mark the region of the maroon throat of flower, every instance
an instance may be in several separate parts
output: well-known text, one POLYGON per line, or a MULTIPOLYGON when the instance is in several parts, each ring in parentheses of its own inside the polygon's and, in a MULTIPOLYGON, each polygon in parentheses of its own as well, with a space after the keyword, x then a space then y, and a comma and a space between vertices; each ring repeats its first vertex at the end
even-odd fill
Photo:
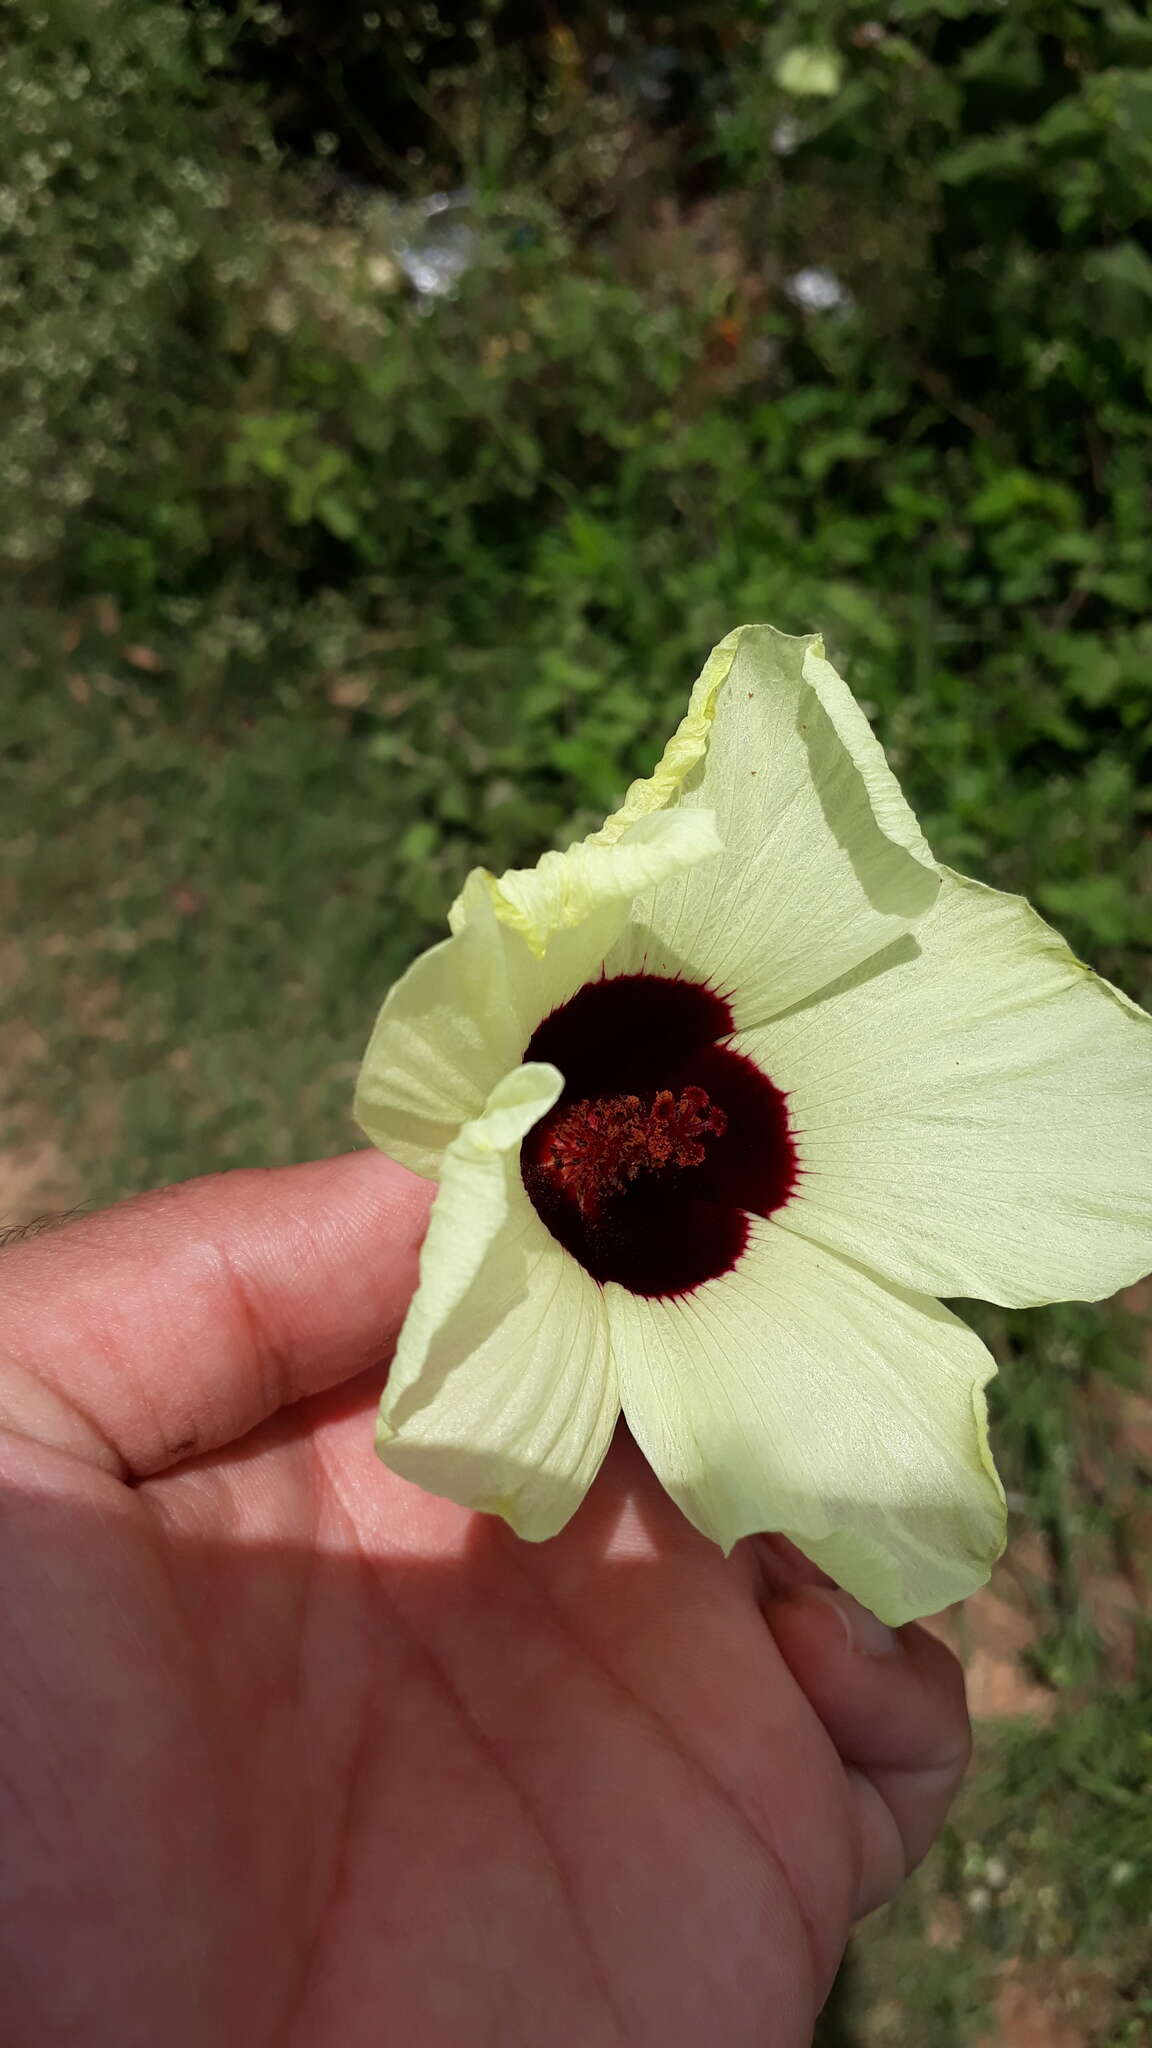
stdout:
POLYGON ((523 1142, 521 1164, 525 1188, 548 1229, 596 1280, 616 1281, 643 1297, 682 1295, 733 1267, 747 1244, 750 1214, 769 1216, 789 1199, 799 1174, 784 1096, 750 1059, 729 1047, 734 1022, 727 1002, 702 984, 645 973, 591 981, 539 1025, 523 1055, 526 1061, 550 1061, 566 1076, 562 1097, 523 1142))

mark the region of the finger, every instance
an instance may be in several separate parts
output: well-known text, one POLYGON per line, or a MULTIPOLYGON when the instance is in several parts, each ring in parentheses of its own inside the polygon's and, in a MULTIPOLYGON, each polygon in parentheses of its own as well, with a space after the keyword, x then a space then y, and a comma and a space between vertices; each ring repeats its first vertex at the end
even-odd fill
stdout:
POLYGON ((283 1406, 342 1382, 389 1356, 414 1287, 432 1186, 373 1150, 303 1166, 227 1173, 160 1190, 11 1248, 0 1255, 0 1325, 13 1370, 0 1373, 0 1418, 141 1478, 241 1436, 283 1406))
POLYGON ((960 1665, 941 1643, 914 1624, 893 1632, 841 1590, 804 1584, 766 1602, 765 1613, 782 1654, 852 1774, 863 1846, 858 1912, 868 1912, 890 1896, 934 1841, 969 1760, 971 1736, 960 1665))
POLYGON ((777 1532, 755 1534, 745 1541, 748 1565, 755 1585, 759 1588, 762 1601, 791 1594, 803 1586, 833 1587, 835 1582, 799 1550, 788 1538, 777 1532))

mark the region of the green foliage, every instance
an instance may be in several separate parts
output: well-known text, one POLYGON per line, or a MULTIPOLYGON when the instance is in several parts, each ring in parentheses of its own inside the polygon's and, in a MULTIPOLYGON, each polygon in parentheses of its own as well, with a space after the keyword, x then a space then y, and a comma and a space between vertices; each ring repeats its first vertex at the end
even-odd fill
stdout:
MULTIPOLYGON (((217 289, 228 289, 249 263, 240 229, 223 233, 244 151, 266 145, 257 111, 210 85, 226 54, 225 17, 209 7, 187 11, 173 0, 19 0, 8 12, 0 64, 0 560, 28 567, 50 564, 62 540, 84 529, 94 503, 120 479, 147 476, 185 450, 186 408, 197 406, 193 328, 198 316, 197 271, 210 258, 218 262, 217 289)), ((158 546, 169 516, 206 536, 202 507, 178 501, 151 520, 158 546)), ((130 573, 131 549, 107 563, 95 538, 86 557, 88 574, 130 573)))
POLYGON ((978 1751, 976 1768, 937 1854, 889 1908, 861 1930, 849 1979, 852 2012, 867 2016, 861 2031, 830 2032, 826 2048, 907 2048, 926 2040, 946 2048, 974 2048, 989 2039, 988 2002, 998 1983, 1026 1987, 1028 2027, 1036 2039, 1079 2038, 1097 2048, 1135 2048, 1147 2040, 1152 2007, 1147 1931, 1152 1899, 1152 1863, 1145 1817, 1152 1784, 1152 1744, 1149 1737, 1152 1678, 1146 1643, 1141 1666, 1129 1683, 1082 1701, 1042 1730, 1030 1722, 1003 1728, 978 1751))
MULTIPOLYGON (((397 911, 414 939, 433 906, 425 884, 483 853, 524 852, 606 804, 645 756, 709 641, 743 616, 823 629, 877 718, 944 854, 1034 894, 1116 973, 1152 938, 1148 839, 1136 839, 1149 763, 1149 255, 1141 238, 1152 192, 1152 40, 1131 8, 1039 0, 1013 9, 904 5, 885 27, 859 0, 733 11, 720 65, 715 23, 684 18, 697 197, 675 200, 682 134, 648 118, 638 31, 567 30, 524 59, 480 19, 470 70, 443 25, 428 43, 400 16, 386 46, 423 52, 410 103, 424 120, 425 177, 470 186, 440 214, 322 169, 342 136, 322 136, 321 161, 281 176, 277 214, 254 233, 272 144, 249 91, 240 116, 219 16, 137 0, 105 0, 99 39, 87 13, 27 14, 6 63, 16 244, 7 311, 25 330, 10 350, 9 547, 44 562, 53 547, 68 592, 111 594, 162 642, 175 674, 206 671, 179 613, 262 622, 325 589, 365 636, 401 634, 413 673, 403 731, 370 690, 357 735, 381 767, 423 748, 449 704, 460 737, 447 770, 404 770, 432 838, 397 911), (438 248, 459 260, 450 290, 414 291, 404 263, 438 248), (33 289, 16 309, 34 231, 33 289)), ((265 7, 231 24, 281 54, 305 33, 265 7)), ((249 661, 245 694, 269 688, 249 661)))

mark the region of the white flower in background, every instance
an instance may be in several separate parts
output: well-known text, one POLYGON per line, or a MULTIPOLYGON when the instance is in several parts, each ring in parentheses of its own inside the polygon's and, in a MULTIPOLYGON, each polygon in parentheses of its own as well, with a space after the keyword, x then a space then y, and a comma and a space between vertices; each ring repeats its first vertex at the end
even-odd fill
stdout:
POLYGON ((466 188, 457 192, 436 194, 396 211, 404 226, 394 237, 394 253, 397 264, 421 296, 436 298, 451 295, 460 279, 477 262, 482 242, 472 215, 472 195, 466 188))
POLYGON ((360 1076, 356 1116, 373 1142, 438 1184, 415 1294, 380 1410, 379 1455, 400 1474, 541 1540, 565 1524, 593 1480, 621 1413, 657 1474, 692 1522, 726 1548, 751 1531, 779 1530, 890 1623, 938 1608, 981 1584, 1003 1543, 1004 1499, 988 1450, 983 1390, 995 1364, 975 1335, 933 1297, 971 1295, 1014 1306, 1108 1294, 1152 1265, 1152 1019, 1081 964, 1027 905, 938 866, 859 707, 813 638, 746 626, 714 650, 662 760, 597 834, 527 870, 472 873, 450 915, 451 937, 419 958, 385 1001, 360 1076))
POLYGON ((806 312, 820 312, 842 309, 851 303, 850 294, 834 273, 824 267, 814 266, 801 269, 787 279, 784 289, 793 302, 806 312))

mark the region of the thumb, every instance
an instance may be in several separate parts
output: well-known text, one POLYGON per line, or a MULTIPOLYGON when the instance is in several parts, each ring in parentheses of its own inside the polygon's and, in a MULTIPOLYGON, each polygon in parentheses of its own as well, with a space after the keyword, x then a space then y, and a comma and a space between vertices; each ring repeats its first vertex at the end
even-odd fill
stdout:
POLYGON ((0 1417, 11 1427, 139 1479, 239 1438, 282 1407, 336 1385, 389 1357, 417 1278, 419 1250, 432 1191, 429 1184, 371 1150, 308 1165, 229 1173, 160 1190, 0 1252, 0 1318, 6 1356, 0 1366, 0 1417))

